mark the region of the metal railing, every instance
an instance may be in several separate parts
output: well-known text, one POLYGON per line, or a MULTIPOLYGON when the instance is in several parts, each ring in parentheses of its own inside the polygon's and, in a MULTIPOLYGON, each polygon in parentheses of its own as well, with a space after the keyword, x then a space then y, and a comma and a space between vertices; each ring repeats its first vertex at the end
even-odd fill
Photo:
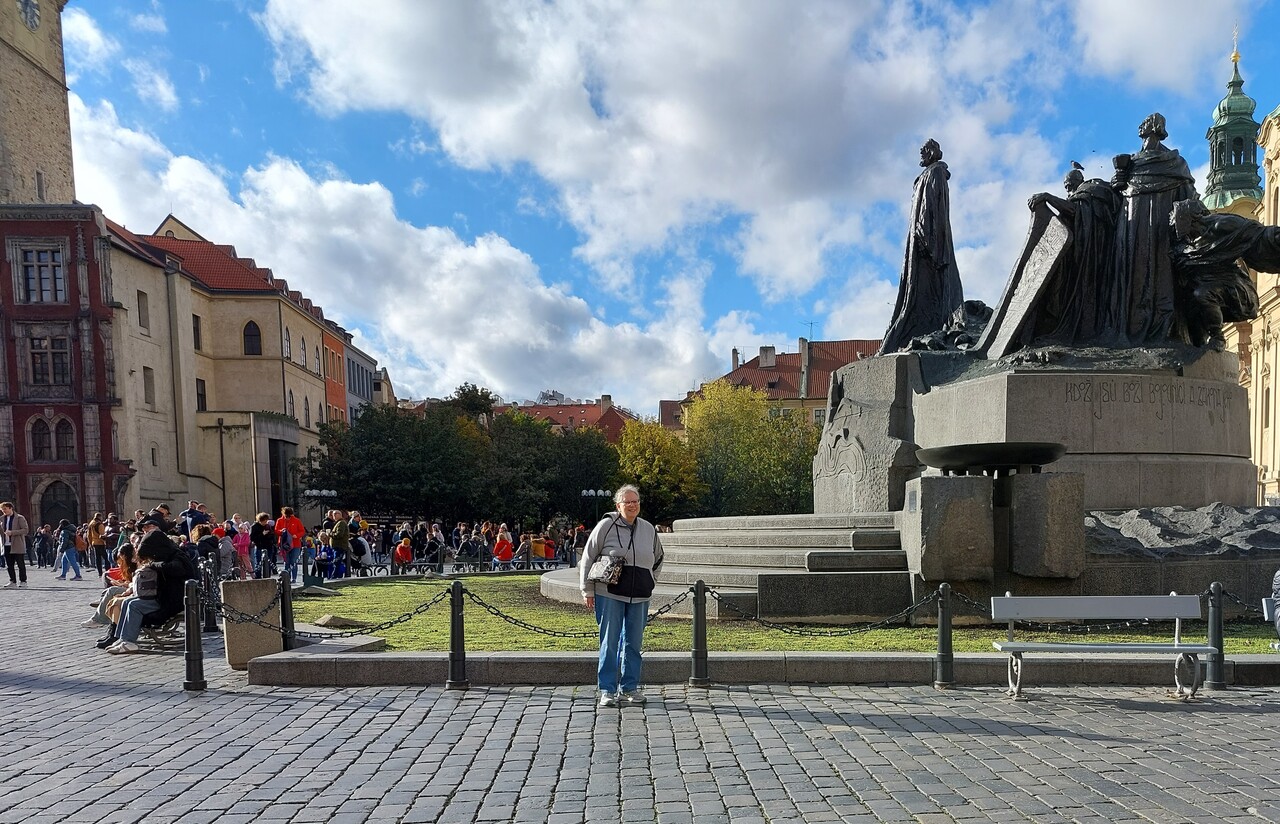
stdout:
MULTIPOLYGON (((448 598, 450 602, 449 676, 445 688, 461 691, 470 687, 466 674, 465 607, 467 600, 497 619, 525 630, 550 637, 587 639, 599 637, 599 630, 567 631, 539 626, 502 610, 456 580, 417 607, 380 623, 351 630, 319 633, 297 630, 294 624, 291 583, 286 572, 276 578, 276 592, 268 603, 253 615, 223 603, 211 575, 186 583, 186 674, 184 690, 205 690, 201 630, 208 631, 211 616, 236 624, 250 623, 280 633, 284 650, 292 649, 296 639, 333 639, 378 633, 418 617, 448 598), (266 618, 278 604, 282 622, 275 624, 266 618), (205 617, 205 626, 201 628, 201 612, 205 617)), ((689 686, 706 687, 712 682, 708 671, 707 610, 708 597, 721 609, 771 631, 807 637, 846 637, 902 624, 918 612, 936 603, 937 617, 937 650, 933 668, 933 685, 940 690, 954 686, 953 620, 957 603, 974 616, 991 621, 990 606, 953 590, 946 582, 901 611, 877 621, 833 628, 799 627, 763 619, 740 608, 701 579, 645 618, 648 625, 690 599, 692 603, 691 666, 689 686)), ((1225 672, 1223 602, 1230 601, 1250 613, 1261 613, 1215 582, 1199 596, 1208 602, 1208 643, 1219 651, 1206 657, 1206 689, 1225 689, 1225 672)), ((1020 620, 1015 623, 1032 630, 1070 634, 1108 632, 1150 624, 1139 619, 1099 624, 1052 623, 1020 620)))

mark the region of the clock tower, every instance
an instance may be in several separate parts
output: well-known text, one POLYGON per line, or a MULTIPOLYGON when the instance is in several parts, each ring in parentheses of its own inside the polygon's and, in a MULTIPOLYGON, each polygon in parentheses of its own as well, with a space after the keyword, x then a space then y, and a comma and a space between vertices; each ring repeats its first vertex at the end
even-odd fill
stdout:
POLYGON ((66 80, 60 16, 68 0, 0 0, 0 203, 71 203, 75 197, 66 80))

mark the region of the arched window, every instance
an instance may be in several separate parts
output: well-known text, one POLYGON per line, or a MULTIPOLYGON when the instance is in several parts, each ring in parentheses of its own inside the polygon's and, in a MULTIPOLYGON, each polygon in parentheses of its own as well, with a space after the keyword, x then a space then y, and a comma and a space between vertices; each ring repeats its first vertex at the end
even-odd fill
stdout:
POLYGON ((315 348, 315 374, 319 375, 322 371, 320 353, 320 349, 317 345, 315 348))
POLYGON ((243 330, 243 354, 248 355, 262 355, 261 337, 261 333, 257 324, 253 321, 249 321, 245 326, 243 330))
POLYGON ((57 460, 62 461, 74 461, 76 457, 75 430, 70 421, 63 419, 55 427, 55 444, 57 460))
POLYGON ((300 354, 301 362, 305 369, 307 360, 306 355, 306 349, 305 336, 302 335, 300 345, 300 354))
POLYGON ((1241 165, 1244 161, 1244 143, 1242 137, 1237 137, 1233 139, 1232 147, 1233 161, 1234 165, 1241 165))
POLYGON ((295 403, 294 394, 292 390, 289 389, 287 399, 287 412, 290 417, 296 418, 295 403))
POLYGON ((73 489, 65 483, 60 481, 56 481, 48 485, 41 496, 40 513, 40 522, 48 524, 58 524, 61 519, 66 519, 75 524, 80 522, 77 497, 73 489))
POLYGON ((283 356, 287 359, 291 359, 291 336, 290 331, 286 328, 284 332, 283 347, 283 356))
POLYGON ((304 397, 304 427, 311 428, 311 415, 309 402, 309 398, 304 397))
POLYGON ((31 427, 31 456, 33 460, 53 460, 51 432, 47 423, 42 420, 35 420, 31 427))

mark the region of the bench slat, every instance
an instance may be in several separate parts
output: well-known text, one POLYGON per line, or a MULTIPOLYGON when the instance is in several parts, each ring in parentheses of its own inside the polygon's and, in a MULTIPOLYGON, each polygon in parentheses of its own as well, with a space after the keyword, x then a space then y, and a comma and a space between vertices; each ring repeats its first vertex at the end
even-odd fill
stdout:
POLYGON ((1055 653, 1116 653, 1189 654, 1214 654, 1219 651, 1211 646, 1196 644, 1182 644, 1127 642, 1109 643, 1102 642, 1090 643, 1022 642, 995 641, 992 646, 999 651, 1010 653, 1036 652, 1055 653))
POLYGON ((1158 620, 1179 619, 1199 619, 1202 615, 1199 595, 1169 595, 1165 596, 999 596, 990 598, 993 620, 1044 619, 1158 620))

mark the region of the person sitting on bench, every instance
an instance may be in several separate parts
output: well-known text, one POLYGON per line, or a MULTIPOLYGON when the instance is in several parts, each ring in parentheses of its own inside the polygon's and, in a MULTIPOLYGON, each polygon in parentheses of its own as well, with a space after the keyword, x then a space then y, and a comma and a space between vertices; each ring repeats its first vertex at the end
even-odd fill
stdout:
POLYGON ((195 565, 186 552, 177 547, 160 529, 163 520, 155 515, 144 518, 140 525, 144 535, 136 553, 139 566, 134 578, 135 596, 124 603, 118 628, 118 641, 106 649, 113 654, 139 652, 137 640, 144 622, 151 624, 162 623, 182 611, 186 580, 199 577, 195 565), (158 579, 153 599, 145 596, 151 594, 149 586, 139 580, 145 566, 155 571, 158 579))

